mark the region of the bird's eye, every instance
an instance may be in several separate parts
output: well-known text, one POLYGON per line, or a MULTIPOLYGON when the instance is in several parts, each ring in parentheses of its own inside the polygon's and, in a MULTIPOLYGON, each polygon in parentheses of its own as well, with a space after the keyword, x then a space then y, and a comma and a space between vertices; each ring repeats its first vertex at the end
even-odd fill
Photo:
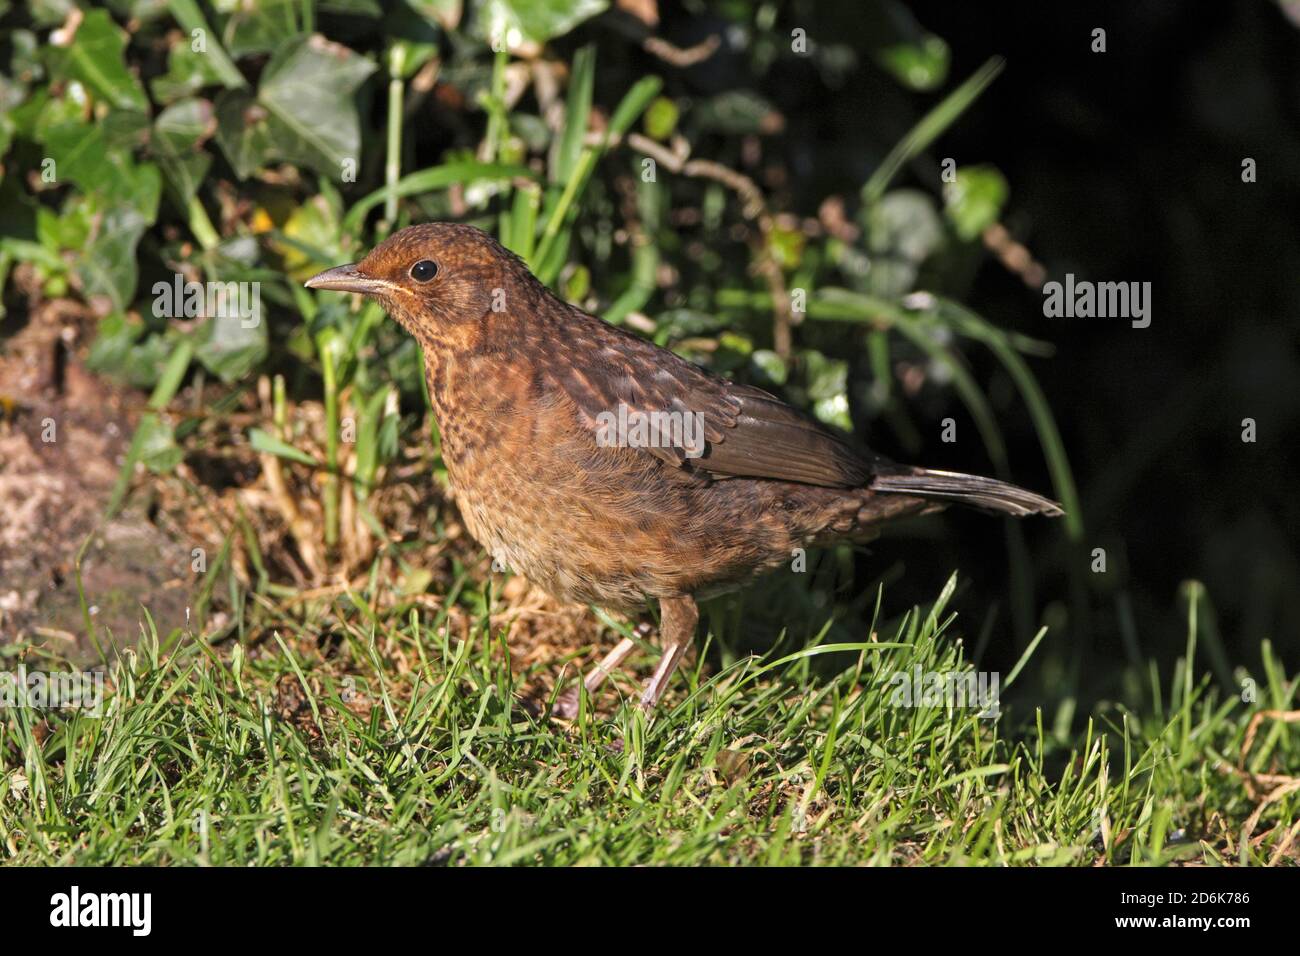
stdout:
POLYGON ((435 277, 438 271, 438 266, 434 261, 427 260, 420 260, 411 267, 410 272, 411 277, 417 281, 422 283, 430 281, 435 277))

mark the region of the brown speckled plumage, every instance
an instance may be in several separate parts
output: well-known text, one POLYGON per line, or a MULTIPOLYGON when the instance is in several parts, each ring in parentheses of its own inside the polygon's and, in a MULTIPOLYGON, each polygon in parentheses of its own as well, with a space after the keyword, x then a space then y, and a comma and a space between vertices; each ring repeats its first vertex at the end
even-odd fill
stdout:
POLYGON ((477 228, 452 224, 428 224, 401 230, 356 265, 325 271, 308 286, 371 294, 420 343, 452 488, 469 531, 495 558, 558 598, 631 612, 658 598, 666 656, 642 700, 652 707, 695 629, 695 598, 723 592, 790 562, 794 548, 872 536, 883 522, 958 501, 1006 513, 1060 513, 1053 503, 1013 486, 982 478, 904 467, 850 447, 845 440, 761 390, 725 381, 665 350, 563 302, 534 279, 522 262, 477 228), (621 404, 630 412, 699 413, 703 426, 704 447, 608 447, 599 440, 602 413, 616 414, 621 404), (434 278, 420 282, 411 274, 416 262, 436 263, 434 278))

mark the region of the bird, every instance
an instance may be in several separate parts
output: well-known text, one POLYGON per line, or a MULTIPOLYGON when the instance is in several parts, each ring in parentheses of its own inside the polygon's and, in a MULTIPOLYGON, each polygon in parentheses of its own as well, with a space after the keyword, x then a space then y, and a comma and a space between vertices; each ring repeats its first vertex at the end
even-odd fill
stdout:
MULTIPOLYGON (((357 262, 328 269, 305 281, 306 287, 371 297, 419 344, 451 491, 468 531, 493 558, 562 602, 586 603, 624 614, 638 614, 657 601, 662 656, 639 697, 640 708, 652 714, 696 632, 699 601, 734 590, 790 563, 801 548, 873 539, 888 522, 958 504, 1012 517, 1063 515, 1060 504, 1003 480, 901 464, 870 451, 756 386, 733 382, 561 299, 533 276, 524 262, 480 229, 463 223, 433 222, 401 228, 357 262)), ((636 645, 624 638, 581 682, 593 694, 636 645)), ((576 687, 551 712, 562 717, 576 714, 576 687)))

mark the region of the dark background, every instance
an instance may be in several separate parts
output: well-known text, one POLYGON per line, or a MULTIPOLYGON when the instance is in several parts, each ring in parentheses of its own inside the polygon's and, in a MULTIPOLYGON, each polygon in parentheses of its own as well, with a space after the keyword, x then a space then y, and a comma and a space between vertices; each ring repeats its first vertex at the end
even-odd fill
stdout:
MULTIPOLYGON (((921 25, 948 41, 953 58, 949 89, 994 54, 1006 57, 1007 67, 987 92, 896 183, 938 193, 938 160, 995 164, 1011 185, 1004 222, 1055 278, 1152 282, 1152 325, 1136 330, 1124 319, 1047 319, 1039 295, 990 259, 961 298, 993 323, 1056 343, 1056 357, 1031 360, 1061 429, 1080 490, 1086 531, 1082 547, 1070 548, 1059 530, 1025 525, 1035 571, 1034 605, 1053 626, 1046 650, 1072 682, 1104 693, 1117 681, 1116 661, 1170 660, 1185 649, 1188 611, 1179 587, 1187 579, 1204 581, 1209 599, 1209 662, 1226 685, 1233 664, 1259 671, 1261 641, 1268 639, 1292 669, 1300 659, 1300 512, 1291 468, 1300 427, 1296 316, 1300 314, 1300 137, 1300 31, 1271 2, 1047 4, 918 2, 910 7, 921 25), (1094 546, 1107 549, 1107 574, 1088 571, 1094 546), (1090 52, 1094 27, 1106 29, 1107 52, 1090 52), (1242 159, 1257 161, 1257 182, 1242 183, 1242 159), (1242 419, 1257 421, 1257 443, 1242 442, 1242 419)), ((886 151, 937 98, 901 91, 877 70, 858 68, 833 87, 812 67, 742 80, 743 64, 722 59, 691 79, 702 88, 757 81, 782 109, 788 127, 767 149, 781 151, 793 171, 792 207, 807 216, 828 193, 854 197, 886 151)), ((950 568, 961 568, 968 587, 957 609, 977 615, 1007 596, 1011 574, 1003 537, 980 515, 949 514, 943 532, 889 544, 910 570, 892 586, 892 601, 931 599, 950 568)), ((1051 488, 1029 417, 994 359, 967 347, 977 379, 986 385, 1007 436, 1013 475, 1031 488, 1051 488)), ((780 33, 796 26, 867 54, 857 5, 812 3, 782 11, 780 33)), ((943 446, 934 440, 925 447, 927 464, 989 471, 977 441, 943 446)), ((985 665, 1008 667, 1026 641, 1026 630, 991 626, 985 665)), ((665 32, 688 43, 708 27, 697 11, 665 24, 665 32)), ((923 411, 936 437, 940 418, 961 411, 953 396, 923 411)))
POLYGON ((1041 379, 1063 431, 1081 489, 1089 538, 1108 549, 1112 578, 1098 595, 1095 625, 1102 648, 1117 630, 1111 592, 1129 596, 1143 647, 1166 655, 1180 649, 1185 633, 1173 600, 1180 582, 1189 576, 1205 582, 1230 654, 1254 666, 1259 642, 1269 637, 1290 665, 1300 659, 1300 515, 1291 468, 1300 431, 1300 368, 1296 319, 1300 314, 1300 138, 1300 35, 1275 4, 1262 2, 1198 3, 1141 2, 1076 5, 1021 3, 999 5, 922 3, 913 8, 927 27, 952 38, 957 75, 965 75, 990 53, 1006 55, 1009 67, 944 145, 996 163, 1013 185, 1010 222, 1056 279, 1069 270, 1084 278, 1151 281, 1154 319, 1147 330, 1109 319, 1046 320, 1007 274, 985 268, 970 301, 995 321, 1054 339, 1060 351, 1041 379), (1107 53, 1089 51, 1093 27, 1107 29, 1107 53), (1257 182, 1242 183, 1241 162, 1247 156, 1257 160, 1257 182), (1257 443, 1243 443, 1241 421, 1257 421, 1257 443))

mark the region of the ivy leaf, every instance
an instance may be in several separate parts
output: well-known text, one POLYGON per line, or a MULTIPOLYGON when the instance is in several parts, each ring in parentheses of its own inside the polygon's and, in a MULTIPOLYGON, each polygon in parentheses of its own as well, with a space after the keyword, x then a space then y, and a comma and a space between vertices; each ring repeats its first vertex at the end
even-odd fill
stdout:
POLYGON ((463 0, 407 0, 407 5, 420 16, 429 22, 435 23, 445 31, 452 31, 459 25, 463 12, 463 0))
POLYGON ((141 84, 126 68, 124 57, 126 42, 125 34, 114 23, 107 10, 97 9, 87 13, 67 47, 48 47, 51 68, 59 77, 78 80, 117 109, 147 113, 149 105, 141 84))
POLYGON ((848 431, 852 430, 847 393, 847 381, 848 363, 843 360, 829 358, 818 351, 810 349, 802 353, 807 371, 807 392, 815 416, 824 422, 848 431))
POLYGON ((43 205, 36 208, 36 235, 40 244, 51 251, 76 250, 83 248, 91 237, 94 224, 94 204, 83 197, 73 195, 59 213, 43 205))
POLYGON ((290 39, 277 50, 263 73, 257 99, 277 122, 292 133, 294 142, 285 149, 286 158, 303 160, 327 175, 337 174, 344 159, 359 159, 361 147, 359 118, 353 98, 357 89, 377 68, 373 62, 343 46, 314 35, 290 39))
POLYGON ((939 248, 945 236, 941 219, 930 196, 918 190, 901 189, 891 191, 866 210, 864 223, 871 266, 865 277, 864 291, 890 298, 896 298, 912 290, 918 274, 921 263, 939 248))
POLYGON ((479 37, 487 42, 496 37, 503 37, 510 43, 529 41, 541 44, 569 32, 579 24, 605 11, 608 6, 607 0, 481 0, 476 6, 475 22, 479 25, 479 37))
POLYGON ((194 51, 188 41, 183 40, 172 47, 169 56, 167 73, 152 80, 150 85, 155 101, 165 104, 193 95, 205 87, 222 83, 221 72, 214 66, 212 56, 194 51))
POLYGON ((298 32, 295 11, 297 0, 260 0, 253 4, 240 4, 234 7, 227 22, 225 31, 226 47, 231 57, 238 58, 249 54, 270 52, 287 39, 296 36, 298 32))
POLYGON ((267 356, 267 338, 264 308, 258 307, 256 318, 246 320, 237 315, 215 316, 205 321, 196 334, 195 358, 227 384, 248 375, 267 356))
POLYGON ((41 138, 54 162, 53 181, 72 180, 85 191, 97 190, 118 193, 124 191, 124 184, 119 181, 124 174, 121 165, 109 163, 102 129, 99 125, 67 123, 49 129, 41 138))
POLYGON ((162 110, 154 124, 152 145, 168 184, 179 203, 180 208, 184 209, 195 195, 211 164, 211 156, 197 147, 215 130, 214 110, 210 101, 199 99, 189 99, 180 101, 162 110))
POLYGON ((96 336, 87 356, 87 368, 110 375, 136 388, 151 388, 158 382, 173 348, 164 335, 156 333, 146 335, 142 341, 138 341, 146 330, 142 322, 129 322, 121 313, 112 313, 99 321, 96 336))
POLYGON ((11 32, 11 39, 13 50, 7 71, 12 78, 25 84, 39 81, 44 78, 45 68, 40 59, 40 44, 35 33, 28 30, 19 29, 11 32))
POLYGON ((140 422, 135 440, 139 449, 138 460, 144 463, 149 470, 159 474, 171 472, 179 464, 183 457, 183 452, 176 442, 173 429, 155 413, 150 413, 143 416, 140 422))
POLYGON ((321 255, 331 259, 344 255, 339 246, 340 236, 340 225, 337 212, 323 196, 318 195, 301 204, 290 215, 280 232, 289 241, 274 243, 283 256, 285 272, 299 282, 320 269, 321 259, 309 254, 309 250, 319 250, 321 255))
POLYGON ((75 4, 70 0, 32 0, 27 7, 27 11, 36 27, 41 28, 53 27, 64 23, 75 4))
MULTIPOLYGON (((97 235, 84 250, 79 260, 79 270, 84 294, 88 297, 96 295, 106 295, 117 310, 124 310, 133 298, 138 279, 136 249, 149 222, 135 206, 114 203, 106 209, 100 222, 97 235)), ((152 167, 144 167, 141 172, 152 182, 155 208, 161 186, 158 171, 152 167)))
POLYGON ((283 160, 310 167, 327 176, 338 175, 343 159, 360 159, 360 122, 353 98, 356 90, 376 68, 375 63, 339 45, 314 36, 292 38, 281 45, 266 67, 256 99, 243 90, 226 90, 216 99, 217 141, 241 179, 247 178, 272 161, 283 160))
POLYGON ((272 160, 278 155, 271 117, 267 110, 257 102, 253 95, 243 90, 225 90, 215 99, 215 112, 217 120, 216 140, 239 178, 246 179, 272 160))

